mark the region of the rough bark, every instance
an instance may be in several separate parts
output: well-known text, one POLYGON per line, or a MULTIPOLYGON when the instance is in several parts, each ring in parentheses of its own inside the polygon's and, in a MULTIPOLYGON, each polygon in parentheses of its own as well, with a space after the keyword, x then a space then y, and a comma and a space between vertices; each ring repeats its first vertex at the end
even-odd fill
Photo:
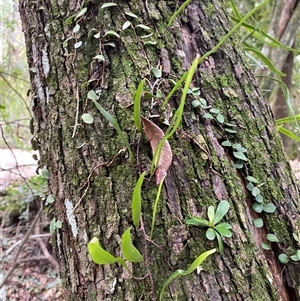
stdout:
MULTIPOLYGON (((299 192, 281 145, 270 108, 259 89, 252 72, 244 62, 238 43, 233 37, 198 67, 193 86, 200 87, 201 95, 211 106, 219 109, 227 121, 237 126, 237 134, 226 133, 216 121, 203 118, 204 110, 192 106, 192 96, 187 100, 184 112, 182 126, 169 141, 173 152, 173 163, 167 174, 159 204, 152 243, 147 240, 151 226, 153 205, 157 191, 154 181, 148 177, 142 188, 143 206, 143 228, 132 230, 134 243, 144 256, 145 263, 129 265, 134 275, 144 280, 137 280, 117 264, 98 266, 91 261, 87 252, 87 243, 94 236, 98 237, 103 247, 116 256, 120 256, 120 239, 124 230, 133 225, 131 214, 131 196, 140 172, 150 169, 151 149, 148 141, 135 130, 133 119, 133 96, 141 79, 147 78, 152 87, 156 80, 150 72, 151 67, 163 68, 163 77, 176 80, 188 69, 197 54, 204 55, 231 29, 221 1, 193 1, 167 31, 167 23, 176 8, 167 1, 118 1, 118 7, 100 9, 103 1, 87 3, 88 12, 77 21, 81 27, 75 39, 69 40, 65 48, 64 43, 72 34, 75 23, 67 26, 64 21, 81 10, 80 3, 65 1, 39 1, 29 2, 20 0, 20 10, 27 48, 28 63, 31 70, 32 100, 35 117, 35 141, 40 151, 41 163, 49 169, 49 194, 54 195, 56 200, 50 211, 51 216, 62 221, 62 229, 57 229, 53 239, 62 279, 68 289, 64 300, 158 300, 158 295, 164 281, 177 269, 186 269, 191 262, 204 251, 216 246, 215 242, 208 241, 205 236, 205 230, 186 226, 184 221, 191 216, 206 216, 207 207, 225 199, 232 204, 225 220, 233 225, 233 237, 224 241, 225 246, 224 255, 214 254, 204 262, 202 271, 173 281, 163 300, 296 300, 300 298, 299 265, 292 262, 283 266, 278 260, 278 255, 283 252, 292 255, 297 246, 291 235, 299 230, 299 192), (135 156, 135 166, 130 165, 128 153, 117 133, 86 96, 91 87, 100 95, 99 103, 116 118, 129 140, 135 156), (256 214, 252 209, 254 198, 246 188, 248 174, 256 178, 263 184, 260 189, 265 199, 274 203, 277 208, 274 214, 256 214), (129 10, 137 15, 139 20, 129 19, 134 24, 145 24, 153 29, 153 36, 148 39, 158 44, 145 46, 140 36, 145 34, 142 28, 120 30, 129 10), (222 147, 221 141, 228 140, 242 144, 247 150, 248 163, 241 169, 236 169, 231 149, 222 147), (266 252, 261 247, 261 243, 266 241, 266 233, 275 233, 281 241, 266 252), (87 112, 94 116, 94 124, 84 124, 79 117, 87 112), (265 220, 265 226, 260 229, 253 227, 253 219, 259 216, 265 220), (114 30, 120 34, 120 38, 102 37, 106 30, 114 30), (97 39, 88 34, 94 28, 101 31, 101 38, 97 39), (104 54, 105 62, 92 62, 94 56, 104 54), (81 48, 74 49, 74 42, 83 41, 81 48), (108 42, 115 42, 116 48, 104 45, 108 42), (81 84, 96 78, 88 87, 81 84)), ((142 100, 143 116, 158 114, 161 101, 157 98, 151 109, 151 101, 142 100)), ((180 97, 178 92, 170 102, 164 116, 169 116, 173 108, 178 108, 180 97)), ((172 86, 166 79, 160 87, 165 95, 172 86)), ((163 125, 155 120, 163 130, 163 125)))

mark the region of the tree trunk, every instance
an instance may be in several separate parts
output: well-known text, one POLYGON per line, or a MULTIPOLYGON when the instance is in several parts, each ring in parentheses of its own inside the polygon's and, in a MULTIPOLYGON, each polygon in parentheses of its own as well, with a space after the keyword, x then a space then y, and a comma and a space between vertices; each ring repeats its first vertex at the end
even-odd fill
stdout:
MULTIPOLYGON (((158 206, 152 241, 149 240, 154 203, 157 193, 157 187, 149 174, 152 154, 148 139, 135 130, 133 114, 133 98, 141 79, 146 78, 145 90, 157 95, 158 88, 164 96, 173 88, 172 80, 177 81, 190 66, 197 54, 201 56, 213 48, 231 28, 222 1, 201 0, 191 2, 168 29, 167 24, 176 9, 174 2, 164 1, 119 1, 117 6, 102 8, 104 1, 86 2, 86 13, 77 2, 63 0, 59 3, 52 1, 27 2, 20 0, 20 10, 26 42, 32 87, 32 101, 35 118, 35 137, 33 143, 38 146, 44 174, 49 171, 49 194, 56 198, 49 211, 50 217, 62 221, 62 228, 56 230, 53 240, 63 282, 67 289, 64 300, 157 300, 164 281, 177 269, 186 269, 201 252, 217 247, 217 243, 206 238, 204 229, 186 225, 185 220, 193 216, 205 218, 208 205, 217 206, 221 200, 229 200, 230 209, 224 220, 233 226, 233 237, 224 239, 224 252, 211 255, 202 265, 202 270, 172 281, 162 300, 300 300, 300 265, 292 261, 283 266, 278 259, 279 253, 294 255, 298 246, 291 233, 299 233, 299 192, 280 141, 269 105, 263 97, 252 72, 243 59, 238 43, 232 37, 215 53, 198 66, 192 85, 200 88, 201 96, 213 108, 218 109, 230 127, 214 119, 203 118, 210 108, 193 107, 192 102, 199 96, 190 94, 185 105, 181 127, 169 141, 173 154, 172 164, 167 173, 158 206), (132 227, 133 242, 144 257, 144 263, 128 263, 133 275, 139 279, 134 278, 119 264, 95 265, 88 256, 87 243, 96 236, 104 248, 116 257, 122 256, 120 246, 121 236, 128 227, 132 227), (138 178, 143 170, 149 173, 142 187, 142 226, 136 230, 133 226, 131 211, 132 194, 138 178), (252 208, 255 199, 246 187, 249 175, 258 179, 260 192, 266 203, 272 202, 277 208, 273 214, 257 214, 252 208), (112 125, 97 109, 87 95, 92 89, 97 93, 99 104, 115 118, 130 142, 135 161, 131 164, 124 143, 112 125), (239 144, 246 149, 247 160, 238 170, 232 148, 220 145, 227 140, 239 144), (271 243, 271 250, 267 251, 261 248, 267 233, 274 233, 281 242, 271 243), (80 116, 89 112, 94 118, 93 124, 84 123, 80 116), (254 228, 253 221, 257 216, 264 220, 263 228, 254 228), (153 75, 151 68, 162 69, 162 80, 153 75), (126 20, 132 23, 127 29, 121 29, 126 20), (65 21, 74 14, 73 22, 67 25, 65 21), (96 55, 103 56, 105 61, 93 59, 96 55)), ((180 101, 181 94, 177 91, 169 102, 165 111, 161 112, 161 98, 147 100, 146 94, 142 101, 142 116, 160 115, 160 118, 149 118, 165 131, 166 126, 159 121, 163 118, 170 119, 180 101)))

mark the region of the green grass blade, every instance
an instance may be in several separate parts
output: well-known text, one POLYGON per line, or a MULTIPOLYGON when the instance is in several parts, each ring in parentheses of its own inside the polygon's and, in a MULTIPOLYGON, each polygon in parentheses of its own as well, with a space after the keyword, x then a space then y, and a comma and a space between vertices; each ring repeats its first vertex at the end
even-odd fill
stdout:
POLYGON ((172 121, 166 133, 162 139, 157 146, 154 153, 151 168, 151 174, 153 173, 155 162, 159 162, 160 155, 161 153, 162 147, 166 140, 170 138, 175 132, 178 128, 181 122, 185 103, 189 88, 191 83, 198 64, 198 55, 194 60, 189 70, 188 69, 185 85, 182 94, 179 106, 175 113, 172 121))
POLYGON ((231 6, 231 7, 233 10, 233 12, 238 19, 241 19, 242 17, 239 12, 236 6, 235 5, 233 0, 230 0, 231 6))
POLYGON ((224 249, 224 248, 221 236, 220 235, 217 231, 216 234, 216 235, 218 243, 218 248, 220 253, 222 254, 224 249))
POLYGON ((246 51, 250 51, 254 53, 267 65, 270 70, 280 77, 285 76, 285 74, 278 70, 274 65, 270 59, 269 59, 258 50, 252 47, 244 47, 245 52, 246 51))
POLYGON ((285 128, 281 125, 282 126, 277 127, 278 131, 281 133, 294 140, 300 142, 300 137, 296 135, 289 130, 285 128))
MULTIPOLYGON (((259 30, 254 26, 245 22, 241 25, 250 32, 251 32, 252 37, 253 36, 264 43, 265 44, 272 47, 279 47, 291 52, 300 53, 300 50, 288 47, 289 46, 286 46, 276 39, 272 37, 265 32, 259 28, 259 30), (268 41, 272 41, 272 43, 270 42, 268 41)), ((239 20, 239 18, 231 17, 232 20, 236 22, 240 21, 239 20)))
POLYGON ((293 122, 295 119, 296 118, 298 120, 300 120, 300 114, 296 115, 295 118, 293 117, 286 117, 278 119, 275 121, 277 126, 284 124, 293 122))
POLYGON ((168 25, 167 25, 166 29, 172 24, 175 19, 185 8, 192 0, 188 0, 184 2, 175 13, 174 13, 169 21, 168 25))
POLYGON ((136 128, 141 132, 142 132, 141 115, 141 104, 140 106, 141 100, 141 96, 142 94, 145 81, 145 79, 143 79, 140 83, 137 90, 135 94, 134 101, 134 120, 136 128))
POLYGON ((217 51, 224 42, 235 32, 236 32, 239 27, 250 17, 258 10, 268 3, 271 0, 266 0, 264 1, 255 7, 242 18, 226 35, 221 39, 219 43, 208 52, 199 59, 198 63, 200 63, 209 56, 213 53, 217 51))
POLYGON ((188 73, 189 72, 185 72, 176 84, 169 93, 163 102, 161 106, 162 110, 163 109, 169 100, 173 95, 179 88, 186 78, 188 73))
POLYGON ((284 83, 280 78, 272 77, 274 76, 262 75, 255 75, 258 79, 259 77, 263 78, 267 78, 273 81, 275 81, 279 83, 280 84, 284 84, 284 83))
POLYGON ((145 173, 144 171, 140 176, 136 184, 132 197, 132 217, 134 225, 137 229, 139 226, 140 217, 141 211, 141 201, 142 203, 141 194, 141 187, 143 183, 144 179, 145 173))
POLYGON ((191 273, 201 265, 202 263, 207 257, 217 251, 216 250, 215 248, 213 249, 212 249, 203 253, 195 259, 193 263, 189 266, 188 270, 186 270, 183 274, 183 275, 187 275, 191 273))
POLYGON ((150 235, 150 239, 152 238, 153 230, 154 230, 154 226, 157 210, 158 203, 160 196, 162 188, 163 183, 164 181, 164 177, 163 179, 160 183, 158 189, 155 202, 154 205, 152 219, 151 230, 150 235))
MULTIPOLYGON (((233 33, 237 31, 240 26, 250 17, 258 10, 271 1, 269 0, 265 0, 260 4, 255 7, 242 18, 226 35, 222 38, 218 44, 200 58, 199 57, 198 64, 202 62, 213 53, 217 51, 222 45, 233 33)), ((162 109, 166 104, 167 102, 171 97, 178 89, 184 80, 186 79, 188 72, 185 72, 175 86, 173 88, 164 101, 162 105, 162 109)))
POLYGON ((123 132, 120 128, 118 123, 116 119, 108 112, 94 99, 92 99, 92 100, 98 109, 102 114, 114 127, 118 134, 125 144, 128 149, 130 156, 130 161, 132 165, 134 163, 134 159, 132 150, 131 150, 129 142, 127 138, 123 132))
POLYGON ((165 282, 163 285, 163 286, 160 293, 159 300, 162 301, 163 299, 162 300, 165 290, 167 287, 171 282, 173 280, 181 276, 184 271, 182 270, 176 270, 165 282))
POLYGON ((194 261, 189 267, 187 271, 182 270, 178 270, 173 273, 164 283, 160 293, 159 300, 162 301, 163 299, 164 293, 167 287, 171 282, 173 280, 183 275, 187 275, 191 273, 200 266, 207 257, 217 251, 215 250, 217 249, 213 249, 203 253, 194 260, 194 261))

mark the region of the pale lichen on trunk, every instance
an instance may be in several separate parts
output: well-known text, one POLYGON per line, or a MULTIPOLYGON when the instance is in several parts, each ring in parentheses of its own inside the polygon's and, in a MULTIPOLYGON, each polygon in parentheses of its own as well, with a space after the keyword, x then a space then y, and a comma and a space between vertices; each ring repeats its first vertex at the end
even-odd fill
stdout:
MULTIPOLYGON (((86 14, 78 21, 83 31, 75 38, 83 40, 83 45, 75 50, 73 38, 65 46, 63 42, 73 35, 74 23, 65 26, 65 19, 80 12, 79 4, 63 2, 60 8, 54 3, 40 2, 44 9, 37 11, 20 0, 20 5, 30 66, 38 70, 31 74, 35 102, 36 134, 39 140, 42 163, 47 165, 50 173, 49 190, 55 197, 52 215, 63 222, 62 230, 57 230, 55 244, 63 281, 71 289, 65 300, 155 300, 163 283, 174 270, 186 268, 201 252, 214 247, 215 243, 208 241, 203 230, 185 225, 184 221, 191 216, 206 217, 206 208, 226 198, 231 203, 231 209, 225 220, 233 225, 233 238, 224 240, 225 250, 223 256, 215 255, 204 262, 202 271, 174 281, 170 286, 169 296, 163 300, 295 300, 300 296, 297 279, 291 276, 298 268, 291 264, 282 271, 276 255, 284 249, 279 245, 270 253, 259 248, 266 231, 274 231, 285 245, 292 247, 291 233, 300 226, 294 221, 299 216, 296 186, 291 179, 291 173, 281 147, 270 109, 263 98, 252 73, 242 60, 237 42, 232 38, 198 67, 193 85, 200 88, 201 96, 206 99, 209 105, 220 110, 226 121, 237 126, 237 134, 226 134, 216 122, 203 118, 204 110, 192 106, 190 96, 187 100, 181 129, 169 140, 173 154, 173 161, 166 178, 156 217, 153 244, 146 239, 150 232, 153 206, 157 191, 154 181, 147 178, 142 186, 144 232, 139 229, 132 231, 134 243, 145 257, 145 264, 132 264, 130 267, 136 277, 146 277, 142 280, 134 280, 129 273, 116 264, 97 266, 89 259, 86 243, 94 236, 98 237, 103 247, 116 256, 121 256, 120 243, 122 233, 132 224, 130 204, 133 190, 140 171, 149 170, 151 157, 150 145, 134 128, 132 105, 134 93, 141 79, 147 77, 147 88, 150 92, 156 80, 151 73, 151 67, 163 69, 162 93, 167 94, 172 87, 167 78, 177 80, 189 67, 197 54, 204 55, 229 31, 228 19, 218 1, 193 1, 171 27, 166 30, 167 22, 176 8, 164 1, 129 1, 108 9, 99 9, 104 2, 88 3, 86 14), (268 228, 261 231, 254 228, 252 222, 256 216, 252 209, 253 198, 246 188, 246 177, 249 173, 265 185, 261 187, 262 194, 278 205, 275 214, 264 218, 268 228), (123 143, 112 126, 86 97, 88 90, 93 89, 99 94, 98 102, 115 117, 128 138, 135 153, 135 166, 130 165, 123 143), (242 171, 236 170, 231 152, 220 144, 227 139, 243 145, 247 150, 248 163, 242 171), (138 15, 139 20, 129 19, 134 25, 144 24, 152 28, 153 35, 149 39, 158 43, 144 46, 143 29, 133 26, 121 32, 127 11, 138 15), (80 118, 83 112, 94 116, 94 125, 84 124, 80 118), (116 30, 122 38, 103 36, 105 30, 116 30), (100 31, 100 40, 88 34, 93 28, 100 31), (93 56, 104 54, 105 62, 93 61, 93 56), (287 281, 283 283, 276 280, 280 272, 287 281), (49 55, 50 71, 46 66, 45 54, 49 55), (99 79, 87 86, 81 86, 90 79, 99 79), (279 216, 286 222, 278 230, 279 216), (37 27, 33 33, 29 31, 30 23, 37 27), (103 45, 114 41, 115 47, 103 45), (79 117, 75 133, 76 113, 79 117)), ((142 99, 142 108, 144 117, 160 113, 160 100, 156 98, 152 109, 150 100, 142 99)), ((177 108, 181 94, 176 93, 166 108, 165 116, 170 116, 173 108, 177 108)))

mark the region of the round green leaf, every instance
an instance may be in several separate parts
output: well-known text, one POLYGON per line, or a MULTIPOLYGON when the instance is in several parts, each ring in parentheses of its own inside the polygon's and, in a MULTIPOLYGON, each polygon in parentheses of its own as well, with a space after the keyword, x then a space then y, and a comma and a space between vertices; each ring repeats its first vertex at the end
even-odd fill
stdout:
POLYGON ((236 169, 242 169, 243 167, 243 162, 239 160, 234 163, 236 169))
POLYGON ((219 123, 223 124, 224 122, 224 116, 223 115, 219 113, 220 114, 217 114, 216 118, 219 123))
POLYGON ((192 103, 193 107, 195 108, 201 105, 201 102, 198 100, 194 100, 192 103))
POLYGON ((78 41, 80 42, 75 43, 74 46, 75 49, 79 48, 82 44, 82 41, 78 41))
POLYGON ((259 194, 255 196, 255 198, 256 202, 261 203, 263 203, 264 198, 263 197, 261 194, 259 194))
POLYGON ((300 259, 300 253, 299 255, 300 251, 299 249, 296 254, 295 254, 290 257, 293 261, 299 261, 300 259))
POLYGON ((258 195, 259 193, 260 195, 260 191, 259 188, 256 187, 255 186, 251 192, 254 197, 258 195))
POLYGON ((270 245, 266 243, 262 243, 262 245, 261 245, 264 250, 271 250, 271 246, 270 245))
POLYGON ((231 146, 235 149, 237 149, 241 147, 241 144, 239 143, 235 143, 231 146))
POLYGON ((263 207, 263 211, 267 213, 274 213, 276 211, 276 207, 273 203, 269 203, 267 204, 263 207))
POLYGON ((88 98, 92 100, 97 100, 97 96, 95 92, 93 91, 95 90, 90 90, 87 95, 88 98))
POLYGON ((272 234, 270 234, 270 233, 266 235, 267 240, 271 242, 279 242, 279 240, 276 235, 272 234))
POLYGON ((247 151, 247 149, 243 147, 238 147, 240 148, 236 148, 236 151, 244 153, 248 152, 247 151))
POLYGON ((203 98, 199 98, 199 100, 203 106, 207 106, 207 103, 206 99, 203 98))
POLYGON ((211 228, 209 228, 208 230, 207 228, 206 235, 207 239, 212 240, 214 240, 216 236, 215 230, 211 228))
POLYGON ((55 202, 55 199, 53 195, 48 195, 47 199, 46 200, 46 205, 49 204, 51 204, 55 202))
POLYGON ((234 157, 243 161, 248 161, 248 160, 244 154, 245 153, 239 152, 233 152, 233 155, 234 157))
POLYGON ((155 67, 151 68, 151 71, 156 78, 161 78, 162 74, 162 71, 158 68, 153 68, 155 67))
POLYGON ((262 219, 260 218, 256 218, 258 219, 254 219, 253 223, 256 228, 260 228, 263 227, 264 223, 262 219))
POLYGON ((219 114, 220 112, 220 110, 216 108, 211 108, 209 111, 210 113, 215 114, 219 114))
POLYGON ((230 147, 231 146, 231 142, 227 140, 225 141, 224 141, 220 144, 223 146, 230 147))
POLYGON ((281 263, 286 264, 289 262, 289 259, 287 255, 283 253, 279 255, 278 258, 281 263))
POLYGON ((257 203, 259 202, 254 202, 252 206, 253 210, 258 213, 261 213, 263 209, 263 204, 257 203))
POLYGON ((44 178, 49 179, 49 174, 48 170, 46 166, 44 166, 41 171, 41 176, 44 178))
POLYGON ((207 113, 206 113, 202 116, 205 118, 210 119, 214 119, 214 118, 211 114, 207 113))
POLYGON ((86 113, 81 116, 81 117, 84 122, 88 124, 92 124, 94 121, 94 120, 93 116, 87 113, 86 113))
POLYGON ((214 206, 209 206, 207 210, 207 212, 208 218, 210 223, 213 224, 213 222, 215 214, 215 210, 214 206))
POLYGON ((258 183, 259 181, 253 177, 251 176, 247 176, 247 180, 250 182, 254 183, 258 183))
POLYGON ((254 189, 254 185, 250 182, 248 184, 247 182, 246 188, 250 191, 252 191, 254 189))

